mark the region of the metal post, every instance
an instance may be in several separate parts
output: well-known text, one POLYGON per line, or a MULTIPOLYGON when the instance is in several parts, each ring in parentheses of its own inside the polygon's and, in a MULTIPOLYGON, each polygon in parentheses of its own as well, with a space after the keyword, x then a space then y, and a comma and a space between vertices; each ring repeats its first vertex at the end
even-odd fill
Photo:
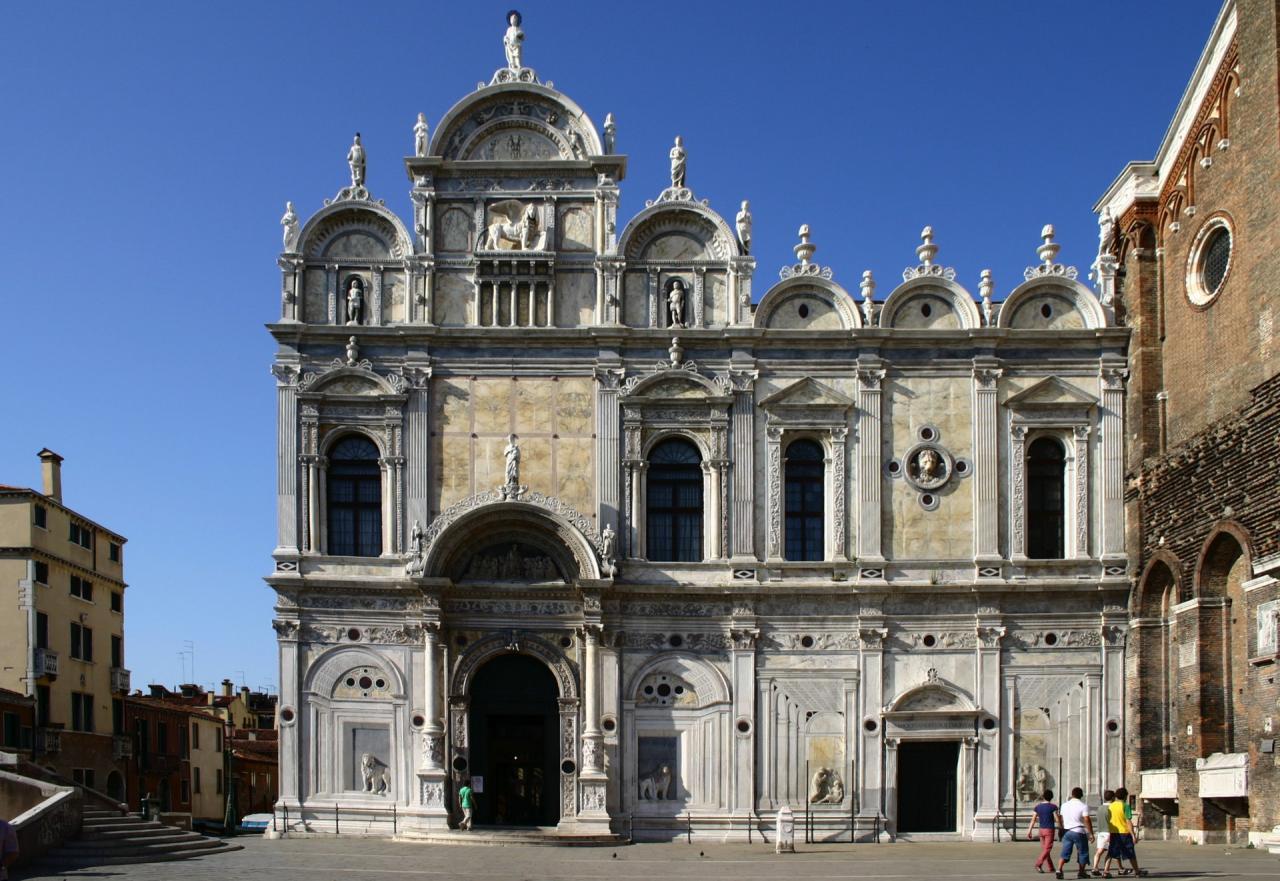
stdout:
POLYGON ((339 805, 335 801, 335 835, 340 834, 339 825, 339 815, 340 809, 339 805))
POLYGON ((397 805, 393 802, 393 836, 397 835, 397 805))
POLYGON ((692 844, 692 836, 691 815, 687 810, 686 814, 687 834, 687 843, 692 844))

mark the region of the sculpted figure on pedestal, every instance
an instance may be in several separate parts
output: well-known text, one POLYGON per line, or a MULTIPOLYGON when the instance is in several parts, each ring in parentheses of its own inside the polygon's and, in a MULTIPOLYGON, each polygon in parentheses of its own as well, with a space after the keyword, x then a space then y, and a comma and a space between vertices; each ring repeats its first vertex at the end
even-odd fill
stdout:
POLYGON ((604 140, 604 154, 611 155, 615 152, 616 142, 616 124, 612 113, 608 113, 603 124, 604 140))
POLYGON ((686 188, 686 177, 687 155, 681 136, 676 136, 674 145, 669 152, 671 167, 671 183, 673 188, 686 188))
POLYGON ((735 218, 738 237, 743 249, 744 253, 750 253, 750 247, 753 219, 749 209, 749 202, 746 200, 742 200, 741 207, 735 218))
POLYGON ((286 204, 286 212, 282 217, 280 222, 283 228, 283 244, 284 250, 288 251, 293 250, 298 230, 298 217, 290 200, 286 204))
POLYGON ((519 483, 519 470, 521 453, 515 435, 511 434, 508 439, 508 443, 503 452, 505 461, 505 472, 506 484, 511 487, 519 483))
POLYGON ((355 188, 364 186, 366 169, 366 154, 361 142, 361 135, 357 132, 347 156, 351 177, 351 186, 355 188))
POLYGON ((684 328, 684 308, 685 290, 683 280, 675 279, 668 294, 669 327, 684 328))
POLYGON ((664 764, 648 775, 639 780, 639 798, 643 800, 665 800, 669 798, 669 792, 672 780, 672 774, 670 766, 664 764))
POLYGON ((521 27, 522 17, 518 11, 512 9, 507 15, 508 26, 503 41, 508 67, 513 70, 518 70, 522 68, 522 48, 525 35, 521 27))
POLYGON ((496 222, 489 225, 482 243, 482 250, 496 250, 503 241, 513 244, 515 250, 536 250, 543 245, 543 238, 536 205, 531 203, 525 206, 521 212, 519 220, 513 223, 496 222))
POLYGON ((424 113, 419 113, 414 127, 415 147, 415 156, 424 158, 427 154, 429 141, 429 128, 424 113))

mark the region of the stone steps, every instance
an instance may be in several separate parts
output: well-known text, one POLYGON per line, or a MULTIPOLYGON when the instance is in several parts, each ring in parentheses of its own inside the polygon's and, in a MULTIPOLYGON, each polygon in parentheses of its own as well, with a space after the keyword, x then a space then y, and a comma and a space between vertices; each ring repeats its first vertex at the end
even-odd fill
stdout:
POLYGON ((482 846, 507 846, 520 845, 573 847, 612 846, 624 845, 629 843, 623 836, 609 833, 589 834, 560 833, 553 827, 531 827, 518 829, 495 829, 479 828, 469 831, 447 829, 428 831, 417 831, 397 836, 398 840, 443 844, 482 846))
POLYGON ((88 810, 84 812, 81 837, 47 854, 36 862, 39 866, 67 869, 106 865, 172 861, 243 849, 240 845, 130 815, 109 811, 88 810))

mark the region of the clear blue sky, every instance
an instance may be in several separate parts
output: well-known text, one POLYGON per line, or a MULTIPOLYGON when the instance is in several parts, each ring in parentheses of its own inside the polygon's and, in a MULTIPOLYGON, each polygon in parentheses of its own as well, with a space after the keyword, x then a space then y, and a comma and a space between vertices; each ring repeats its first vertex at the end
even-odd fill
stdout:
MULTIPOLYGON (((6 56, 0 78, 0 172, 5 176, 0 251, 6 269, 0 482, 39 486, 37 451, 45 445, 63 454, 66 503, 127 536, 127 659, 137 685, 183 678, 183 641, 195 641, 195 679, 207 684, 228 677, 255 687, 277 683, 270 591, 263 583, 274 544, 274 381, 268 372, 273 346, 262 324, 278 317, 280 216, 290 198, 304 220, 346 182, 346 147, 359 129, 369 152, 369 188, 405 218, 411 214, 402 164, 417 111, 435 125, 451 105, 502 65, 503 16, 510 2, 13 3, 5 6, 6 56)), ((1063 260, 1086 272, 1097 242, 1091 205, 1128 160, 1152 158, 1219 9, 1216 0, 1073 2, 586 3, 523 3, 527 63, 581 104, 598 124, 612 110, 629 164, 620 217, 633 215, 667 183, 667 150, 675 133, 686 137, 691 188, 730 219, 742 197, 753 202, 758 297, 789 261, 798 225, 811 223, 818 256, 851 291, 869 267, 886 295, 913 257, 921 226, 934 225, 943 261, 975 292, 980 269, 993 268, 1001 296, 1021 279, 1046 221, 1057 225, 1063 260)))

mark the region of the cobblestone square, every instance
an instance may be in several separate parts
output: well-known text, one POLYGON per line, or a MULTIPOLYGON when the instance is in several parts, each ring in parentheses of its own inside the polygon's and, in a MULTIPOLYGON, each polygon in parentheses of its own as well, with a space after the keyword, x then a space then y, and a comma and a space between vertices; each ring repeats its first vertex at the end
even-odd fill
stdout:
MULTIPOLYGON (((65 872, 16 874, 16 880, 94 878, 146 881, 261 881, 330 881, 347 878, 395 881, 415 879, 463 878, 473 881, 565 881, 608 878, 612 881, 678 881, 682 879, 769 879, 795 875, 810 881, 841 881, 845 879, 982 879, 1039 877, 1032 867, 1037 851, 1031 843, 976 844, 971 842, 903 842, 879 845, 859 844, 800 845, 796 855, 775 855, 768 846, 656 843, 614 847, 568 848, 525 846, 448 846, 342 837, 277 841, 243 838, 244 850, 181 862, 98 867, 65 872)), ((1280 858, 1261 850, 1220 846, 1199 847, 1177 843, 1141 842, 1138 857, 1154 878, 1280 878, 1280 858)))

